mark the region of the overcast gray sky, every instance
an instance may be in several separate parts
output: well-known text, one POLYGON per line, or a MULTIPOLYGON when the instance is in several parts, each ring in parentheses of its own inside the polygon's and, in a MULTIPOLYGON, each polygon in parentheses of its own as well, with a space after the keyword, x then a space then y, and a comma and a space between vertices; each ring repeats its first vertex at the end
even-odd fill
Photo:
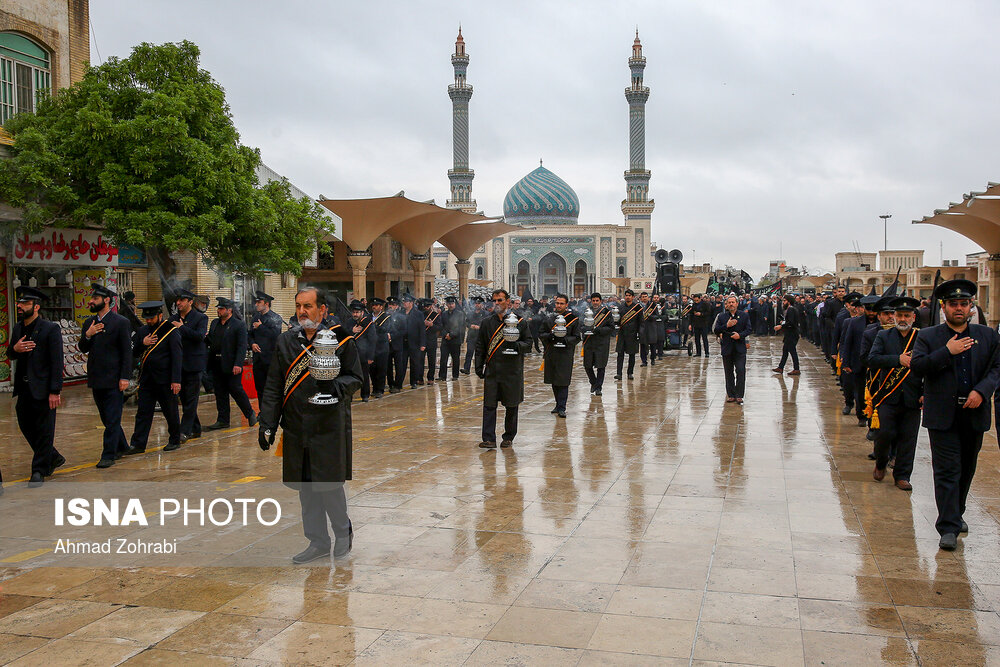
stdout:
POLYGON ((471 58, 471 165, 476 171, 473 193, 486 214, 501 215, 504 194, 541 159, 576 190, 581 200, 581 223, 620 223, 628 154, 627 61, 637 24, 647 60, 647 167, 652 170, 653 241, 698 260, 742 267, 758 278, 775 257, 813 270, 832 269, 837 250, 878 251, 884 240, 879 214, 890 213, 889 248, 925 248, 927 264, 955 258, 981 249, 954 232, 909 223, 1000 176, 996 164, 1000 146, 995 127, 1000 91, 989 73, 996 68, 1000 3, 987 0, 811 3, 799 0, 611 3, 594 0, 478 2, 430 1, 362 2, 177 0, 172 2, 91 0, 92 57, 127 56, 134 43, 192 40, 202 47, 202 64, 224 87, 244 144, 260 147, 264 161, 310 194, 338 198, 384 196, 403 190, 412 198, 446 201, 451 160, 450 57, 460 22, 471 58))

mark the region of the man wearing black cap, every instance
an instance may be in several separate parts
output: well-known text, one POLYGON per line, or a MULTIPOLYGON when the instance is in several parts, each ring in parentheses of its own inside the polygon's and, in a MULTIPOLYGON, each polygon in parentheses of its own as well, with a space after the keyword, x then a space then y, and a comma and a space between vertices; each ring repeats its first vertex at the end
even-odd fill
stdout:
POLYGON ((844 300, 846 296, 846 289, 839 285, 834 288, 833 293, 825 299, 819 317, 820 333, 824 354, 831 367, 835 367, 836 346, 839 342, 835 335, 835 330, 837 317, 844 308, 844 300))
POLYGON ((452 379, 457 380, 459 376, 461 349, 462 341, 466 332, 466 315, 465 310, 457 307, 458 303, 456 297, 450 296, 445 299, 446 303, 446 310, 441 316, 442 345, 440 366, 438 376, 438 381, 445 381, 447 377, 449 360, 451 361, 452 379))
POLYGON ((202 377, 206 370, 207 356, 206 336, 208 327, 208 317, 195 306, 196 295, 190 291, 182 288, 177 293, 176 299, 177 313, 170 318, 171 325, 177 328, 177 335, 181 338, 182 356, 181 387, 179 396, 182 409, 182 416, 180 424, 180 442, 201 437, 202 426, 198 416, 198 408, 202 377))
MULTIPOLYGON (((423 375, 423 361, 427 343, 427 327, 424 322, 425 317, 422 311, 414 306, 414 298, 409 294, 405 294, 402 298, 406 327, 406 333, 405 340, 410 372, 410 388, 424 384, 423 375)), ((403 380, 402 373, 396 377, 397 387, 401 388, 403 380)))
POLYGON ((984 432, 990 429, 991 419, 989 401, 1000 382, 1000 335, 989 327, 969 323, 968 318, 977 289, 975 283, 967 280, 952 280, 939 284, 934 296, 943 303, 945 323, 919 330, 912 354, 910 368, 924 379, 923 425, 929 433, 938 517, 935 525, 941 537, 940 548, 947 550, 956 549, 958 533, 969 530, 963 518, 968 494, 975 472, 984 432))
POLYGON ((182 369, 182 340, 178 328, 163 320, 163 301, 149 301, 139 305, 145 324, 137 333, 134 354, 140 361, 138 403, 134 429, 128 454, 145 453, 156 404, 160 405, 168 426, 169 440, 163 451, 176 450, 180 445, 180 424, 177 405, 177 396, 181 391, 182 369))
POLYGON ((583 332, 583 365, 591 385, 591 394, 601 396, 610 350, 610 339, 614 332, 614 322, 611 312, 603 303, 602 295, 598 292, 590 294, 590 306, 594 319, 594 325, 583 332))
POLYGON ((855 393, 853 379, 849 370, 844 368, 844 362, 846 349, 844 345, 845 341, 845 325, 851 318, 860 316, 864 311, 860 304, 861 294, 853 292, 845 296, 842 308, 835 319, 833 337, 836 342, 833 346, 835 363, 835 369, 845 402, 842 414, 849 415, 855 408, 855 393))
POLYGON ((695 294, 692 299, 689 328, 695 340, 696 352, 694 356, 701 357, 704 349, 704 356, 709 356, 708 333, 712 325, 712 303, 700 294, 695 294))
MULTIPOLYGON (((24 286, 17 288, 17 320, 7 347, 7 357, 15 362, 13 377, 13 396, 18 399, 15 408, 18 426, 33 451, 29 487, 41 486, 46 476, 51 476, 56 468, 66 462, 53 445, 56 411, 60 407, 64 363, 61 331, 59 325, 41 318, 40 310, 46 298, 43 292, 35 288, 24 286)), ((0 493, 2 493, 2 475, 0 475, 0 493)))
POLYGON ((877 304, 881 312, 894 311, 894 325, 883 329, 880 325, 868 355, 868 363, 872 373, 868 385, 871 396, 870 414, 875 444, 875 465, 872 476, 877 481, 884 479, 890 459, 894 458, 893 475, 896 488, 908 491, 912 489, 910 482, 917 439, 920 426, 920 410, 922 399, 922 378, 911 370, 912 351, 919 330, 914 327, 915 311, 920 301, 907 297, 887 297, 888 302, 877 304))
POLYGON ((254 301, 256 312, 251 321, 248 338, 253 354, 253 374, 254 384, 259 403, 267 378, 275 343, 282 330, 283 322, 280 316, 271 310, 272 296, 261 291, 255 292, 254 301))
POLYGON ((841 352, 842 379, 846 378, 846 391, 853 390, 853 400, 859 427, 867 427, 865 392, 867 373, 867 367, 862 357, 862 344, 865 331, 869 326, 876 325, 877 316, 875 306, 879 299, 878 295, 870 294, 858 300, 860 313, 848 320, 844 327, 843 340, 841 352))
POLYGON ((461 373, 468 376, 471 372, 471 365, 474 358, 476 341, 481 322, 486 317, 486 313, 483 307, 484 299, 478 296, 472 298, 473 306, 473 310, 466 315, 466 352, 463 366, 461 373))
POLYGON ((391 317, 385 310, 386 300, 376 297, 370 300, 372 313, 373 327, 375 334, 375 350, 374 359, 370 369, 372 388, 372 394, 375 399, 381 399, 384 393, 390 357, 390 337, 391 317))
POLYGON ((616 342, 617 362, 617 373, 614 380, 621 381, 625 358, 628 355, 627 376, 629 380, 633 379, 636 355, 639 351, 639 332, 643 310, 642 306, 634 301, 634 293, 630 288, 624 291, 624 308, 620 311, 619 329, 616 342))
POLYGON ((102 285, 92 284, 92 295, 89 302, 89 308, 93 315, 85 320, 79 344, 80 351, 88 354, 87 368, 88 382, 104 427, 103 450, 97 468, 108 468, 128 450, 129 446, 121 425, 123 393, 128 387, 133 365, 131 326, 126 318, 110 310, 115 293, 102 285))
POLYGON ((401 391, 405 376, 408 360, 407 318, 400 309, 400 301, 395 297, 391 296, 386 299, 387 313, 389 318, 388 325, 389 347, 389 364, 386 374, 386 379, 390 393, 397 393, 401 391))
POLYGON ((427 371, 426 378, 427 384, 433 384, 437 367, 437 357, 439 340, 442 330, 442 322, 440 310, 432 299, 423 299, 418 306, 423 312, 425 317, 424 323, 426 328, 426 348, 424 358, 422 362, 427 371))
POLYGON ((210 430, 228 428, 230 424, 230 396, 234 401, 248 421, 248 426, 253 427, 258 421, 242 384, 241 377, 247 349, 247 331, 244 325, 233 317, 234 302, 227 298, 217 297, 217 309, 218 319, 212 321, 207 338, 209 350, 209 368, 212 373, 218 415, 216 422, 206 428, 210 430))
POLYGON ((353 325, 350 329, 355 339, 362 370, 362 381, 360 392, 363 402, 368 402, 371 394, 370 370, 374 362, 377 343, 376 336, 376 327, 372 325, 373 321, 368 315, 362 302, 354 299, 349 306, 353 320, 353 325))

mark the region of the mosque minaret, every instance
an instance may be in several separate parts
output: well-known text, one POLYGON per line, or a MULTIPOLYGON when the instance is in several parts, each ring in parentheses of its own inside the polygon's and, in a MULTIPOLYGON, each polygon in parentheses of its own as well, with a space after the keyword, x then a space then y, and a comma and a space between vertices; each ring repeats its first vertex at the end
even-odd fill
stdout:
POLYGON ((460 27, 455 46, 455 51, 450 58, 454 69, 454 83, 448 86, 448 93, 452 103, 453 133, 453 167, 448 173, 451 184, 451 196, 446 204, 448 208, 459 209, 469 213, 476 213, 476 202, 472 197, 472 184, 475 173, 469 166, 469 102, 473 94, 473 87, 467 83, 466 74, 470 59, 466 52, 464 39, 460 27))

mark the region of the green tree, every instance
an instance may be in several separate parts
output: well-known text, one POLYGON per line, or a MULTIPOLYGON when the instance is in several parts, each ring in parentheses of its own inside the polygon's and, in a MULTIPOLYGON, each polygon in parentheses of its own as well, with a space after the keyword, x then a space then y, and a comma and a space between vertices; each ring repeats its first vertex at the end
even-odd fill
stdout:
POLYGON ((0 198, 23 210, 23 219, 12 232, 35 233, 44 227, 99 226, 114 243, 142 246, 159 271, 165 295, 171 300, 177 284, 170 252, 184 250, 202 253, 216 266, 253 275, 268 271, 299 274, 303 263, 321 246, 328 222, 318 205, 307 198, 293 199, 287 181, 258 184, 255 171, 261 160, 257 150, 240 144, 223 89, 199 64, 199 48, 186 41, 161 45, 139 44, 127 59, 112 58, 99 67, 89 67, 81 82, 40 103, 35 114, 16 114, 4 127, 14 138, 11 159, 0 160, 0 198))

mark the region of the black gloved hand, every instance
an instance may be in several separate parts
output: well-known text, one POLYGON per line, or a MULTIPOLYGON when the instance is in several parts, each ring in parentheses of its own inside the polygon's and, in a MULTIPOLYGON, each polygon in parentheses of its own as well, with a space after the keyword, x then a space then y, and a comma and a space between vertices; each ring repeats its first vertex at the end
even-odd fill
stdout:
POLYGON ((275 433, 267 430, 262 426, 259 430, 258 443, 262 451, 268 451, 275 440, 275 433))

